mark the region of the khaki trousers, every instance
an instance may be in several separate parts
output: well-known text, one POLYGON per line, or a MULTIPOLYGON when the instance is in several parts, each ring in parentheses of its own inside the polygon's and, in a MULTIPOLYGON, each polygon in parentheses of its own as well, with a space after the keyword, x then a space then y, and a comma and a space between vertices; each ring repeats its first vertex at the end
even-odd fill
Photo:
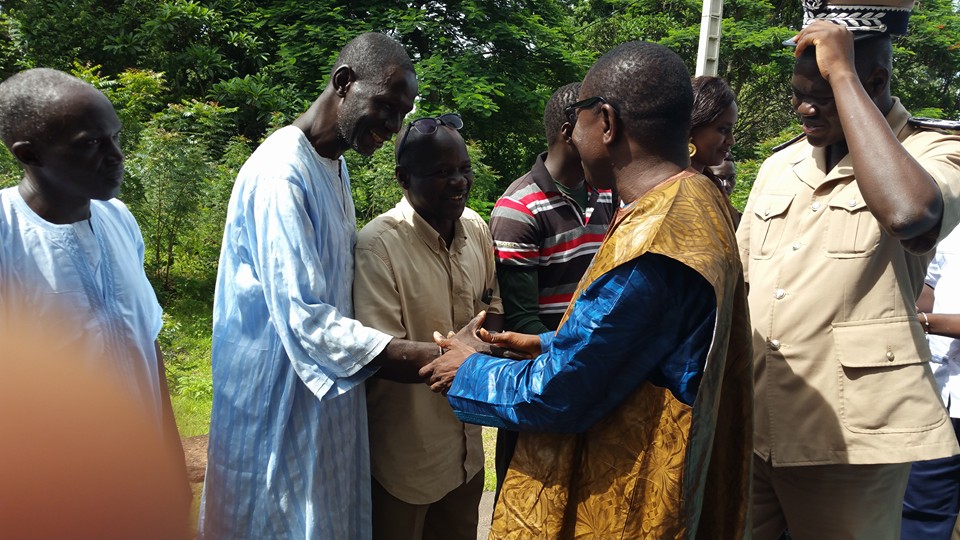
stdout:
POLYGON ((474 478, 450 492, 438 501, 430 504, 418 505, 405 502, 389 494, 376 479, 372 479, 372 514, 373 540, 476 540, 478 523, 479 505, 483 489, 484 475, 482 469, 474 478))
POLYGON ((752 514, 753 521, 752 540, 777 540, 788 527, 793 540, 898 540, 901 527, 902 502, 911 464, 851 465, 831 465, 772 467, 770 463, 754 454, 752 514))

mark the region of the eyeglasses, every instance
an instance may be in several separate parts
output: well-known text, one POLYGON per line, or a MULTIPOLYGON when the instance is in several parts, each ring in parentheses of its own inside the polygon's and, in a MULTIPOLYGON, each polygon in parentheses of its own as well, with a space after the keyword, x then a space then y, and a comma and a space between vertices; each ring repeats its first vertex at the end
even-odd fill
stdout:
POLYGON ((464 124, 460 115, 456 113, 446 113, 436 117, 427 117, 418 119, 410 123, 407 127, 396 148, 395 157, 396 162, 399 164, 401 153, 409 134, 412 129, 416 129, 420 134, 429 135, 435 134, 440 125, 446 125, 458 131, 462 128, 464 124))
POLYGON ((584 108, 590 108, 599 103, 609 103, 604 97, 598 96, 588 98, 574 103, 564 108, 564 111, 570 123, 575 123, 578 110, 584 108))

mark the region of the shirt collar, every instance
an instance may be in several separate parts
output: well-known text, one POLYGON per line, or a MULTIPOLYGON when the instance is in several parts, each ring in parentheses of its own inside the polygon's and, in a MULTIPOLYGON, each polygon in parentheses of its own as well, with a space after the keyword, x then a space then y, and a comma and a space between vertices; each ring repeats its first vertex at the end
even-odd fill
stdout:
POLYGON ((405 221, 411 224, 418 237, 434 252, 439 253, 447 251, 452 252, 457 252, 461 251, 466 241, 466 233, 462 223, 463 217, 456 221, 454 225, 454 237, 448 250, 446 243, 439 233, 416 212, 405 196, 404 196, 397 205, 405 221))
MULTIPOLYGON (((551 192, 561 192, 555 180, 545 166, 545 160, 547 156, 547 151, 539 154, 530 170, 530 174, 534 182, 542 192, 546 193, 551 192)), ((599 196, 599 190, 595 189, 590 183, 584 180, 588 196, 588 207, 592 207, 596 202, 599 196)))
MULTIPOLYGON (((826 172, 826 147, 814 147, 807 144, 807 152, 801 152, 792 160, 793 168, 799 179, 815 190, 824 183, 854 176, 853 161, 849 151, 832 170, 826 172)), ((893 97, 893 105, 887 114, 886 119, 893 132, 901 142, 906 133, 903 132, 910 115, 897 97, 893 97)))

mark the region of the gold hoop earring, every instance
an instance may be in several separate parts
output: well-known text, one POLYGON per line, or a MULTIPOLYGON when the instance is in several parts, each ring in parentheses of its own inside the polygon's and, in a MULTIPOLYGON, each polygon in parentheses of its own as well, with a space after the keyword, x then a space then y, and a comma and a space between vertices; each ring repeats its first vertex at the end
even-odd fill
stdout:
POLYGON ((688 144, 688 148, 689 156, 691 157, 695 156, 697 152, 697 148, 693 142, 692 143, 692 139, 688 144))

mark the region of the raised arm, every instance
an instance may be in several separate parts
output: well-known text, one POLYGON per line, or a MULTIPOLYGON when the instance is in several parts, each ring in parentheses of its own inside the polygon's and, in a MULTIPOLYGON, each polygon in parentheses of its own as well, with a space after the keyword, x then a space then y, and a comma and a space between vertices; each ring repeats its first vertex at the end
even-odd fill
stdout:
MULTIPOLYGON (((889 94, 890 76, 889 69, 876 65, 862 70, 871 72, 858 74, 854 58, 854 45, 852 33, 841 25, 816 21, 798 34, 796 53, 798 57, 810 46, 815 46, 816 61, 822 76, 830 84, 859 188, 868 207, 884 231, 903 242, 913 251, 926 251, 934 246, 938 234, 944 205, 940 189, 932 176, 903 146, 891 129, 885 117, 893 102, 889 94)), ((870 54, 868 44, 860 47, 870 54)))

